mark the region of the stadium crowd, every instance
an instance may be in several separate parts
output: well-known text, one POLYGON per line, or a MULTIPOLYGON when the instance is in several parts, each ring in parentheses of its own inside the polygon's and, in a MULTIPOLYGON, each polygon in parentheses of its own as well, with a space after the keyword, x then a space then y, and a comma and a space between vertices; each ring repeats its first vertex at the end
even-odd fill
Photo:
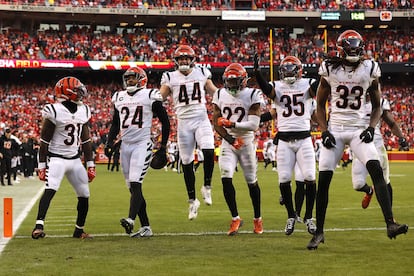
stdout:
POLYGON ((368 10, 391 10, 412 9, 412 4, 410 0, 346 0, 342 1, 332 0, 298 0, 294 1, 272 0, 256 0, 249 2, 247 7, 244 5, 237 7, 236 1, 226 0, 167 0, 1 0, 0 4, 15 4, 26 5, 74 7, 115 8, 148 9, 207 10, 225 10, 237 8, 245 8, 257 10, 278 11, 288 10, 295 11, 337 10, 359 10, 363 9, 368 10))
MULTIPOLYGON (((0 59, 17 59, 30 60, 35 59, 68 60, 130 61, 140 61, 149 62, 168 61, 177 44, 194 44, 198 62, 251 62, 255 52, 260 53, 263 61, 269 61, 270 57, 269 51, 268 32, 248 32, 224 30, 220 31, 200 30, 195 31, 160 28, 149 29, 137 28, 131 33, 125 31, 121 33, 103 32, 97 33, 87 27, 72 26, 69 30, 41 30, 33 34, 19 30, 3 29, 0 35, 0 59)), ((367 57, 372 58, 380 63, 407 62, 414 62, 414 42, 412 34, 396 30, 371 30, 361 32, 368 43, 366 49, 367 57)), ((274 33, 273 46, 274 60, 278 61, 289 55, 297 56, 304 63, 319 64, 325 55, 325 44, 322 30, 315 30, 313 34, 302 34, 290 35, 288 29, 280 29, 274 33)), ((334 54, 337 34, 333 33, 329 33, 326 45, 328 55, 334 54)))

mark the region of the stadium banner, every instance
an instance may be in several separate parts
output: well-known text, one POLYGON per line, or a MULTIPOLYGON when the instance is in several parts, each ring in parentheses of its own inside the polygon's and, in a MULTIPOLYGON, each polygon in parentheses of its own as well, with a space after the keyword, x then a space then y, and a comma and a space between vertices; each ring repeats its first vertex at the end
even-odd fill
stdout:
POLYGON ((223 11, 222 12, 222 20, 232 20, 239 21, 237 20, 254 21, 264 21, 266 20, 266 16, 265 11, 255 11, 247 10, 243 11, 237 10, 225 10, 223 11))
MULTIPOLYGON (((0 69, 39 69, 74 70, 92 70, 96 71, 100 70, 109 71, 114 71, 116 70, 123 71, 135 66, 141 67, 143 69, 159 71, 172 70, 175 66, 172 61, 158 62, 121 61, 99 61, 77 60, 31 60, 9 59, 0 59, 0 69)), ((380 65, 382 73, 397 73, 414 72, 414 62, 405 62, 403 63, 381 63, 380 65)), ((207 68, 213 72, 221 72, 231 63, 225 62, 200 62, 195 66, 207 68)), ((303 69, 305 73, 316 74, 319 66, 318 64, 303 64, 303 69)), ((248 71, 253 69, 253 62, 240 62, 248 71)), ((269 63, 262 63, 262 71, 269 71, 269 63)))

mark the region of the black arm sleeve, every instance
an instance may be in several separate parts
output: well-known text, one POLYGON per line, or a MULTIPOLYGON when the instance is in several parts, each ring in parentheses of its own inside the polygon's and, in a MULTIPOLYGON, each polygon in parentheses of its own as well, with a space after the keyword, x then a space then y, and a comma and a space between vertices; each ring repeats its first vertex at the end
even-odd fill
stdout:
POLYGON ((152 105, 152 111, 155 113, 162 124, 162 135, 161 146, 165 148, 167 144, 169 138, 170 128, 170 124, 169 120, 168 115, 161 101, 155 101, 152 105))
POLYGON ((319 77, 317 80, 311 83, 310 87, 313 91, 316 96, 316 94, 317 90, 319 85, 320 79, 319 77))
POLYGON ((112 147, 117 136, 119 132, 120 126, 120 119, 118 110, 114 109, 114 113, 112 122, 108 136, 106 145, 107 144, 110 147, 112 147))
POLYGON ((271 114, 270 112, 266 112, 266 113, 261 114, 260 118, 260 122, 265 122, 269 121, 273 119, 271 114))
POLYGON ((272 87, 263 77, 260 71, 257 70, 253 73, 255 73, 256 80, 259 85, 259 86, 262 91, 266 96, 270 95, 271 91, 272 91, 272 87))

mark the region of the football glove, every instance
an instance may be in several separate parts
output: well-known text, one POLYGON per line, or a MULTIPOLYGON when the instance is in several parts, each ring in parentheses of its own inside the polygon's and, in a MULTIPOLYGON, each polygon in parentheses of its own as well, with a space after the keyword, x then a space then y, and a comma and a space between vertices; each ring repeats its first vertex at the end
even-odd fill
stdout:
POLYGON ((227 127, 227 128, 231 128, 233 124, 231 121, 225 118, 221 117, 219 117, 218 120, 218 126, 227 127))
POLYGON ((167 162, 168 162, 167 159, 166 151, 164 147, 162 147, 154 153, 150 164, 151 168, 156 169, 160 169, 166 166, 167 162))
POLYGON ((46 180, 46 168, 42 168, 44 169, 38 169, 38 176, 39 180, 44 181, 46 180))
POLYGON ((39 180, 44 181, 46 180, 46 163, 42 162, 40 162, 38 166, 38 170, 37 172, 39 180))
POLYGON ((254 58, 254 68, 253 66, 254 71, 259 71, 260 69, 260 58, 258 53, 255 53, 254 58))
POLYGON ((327 130, 327 131, 322 132, 322 143, 327 149, 331 149, 331 148, 335 147, 336 143, 335 137, 327 130))
POLYGON ((369 143, 373 141, 374 135, 374 129, 373 127, 369 127, 363 131, 360 136, 360 139, 363 141, 361 142, 369 143))
POLYGON ((235 149, 239 149, 244 145, 244 141, 241 137, 237 137, 232 144, 232 145, 235 149))
POLYGON ((96 176, 96 171, 95 167, 89 167, 87 170, 88 177, 88 181, 90 182, 94 181, 93 180, 96 176))
POLYGON ((399 146, 400 146, 399 150, 402 151, 400 150, 404 151, 408 151, 409 149, 409 145, 405 138, 404 137, 400 137, 398 143, 399 141, 399 146))

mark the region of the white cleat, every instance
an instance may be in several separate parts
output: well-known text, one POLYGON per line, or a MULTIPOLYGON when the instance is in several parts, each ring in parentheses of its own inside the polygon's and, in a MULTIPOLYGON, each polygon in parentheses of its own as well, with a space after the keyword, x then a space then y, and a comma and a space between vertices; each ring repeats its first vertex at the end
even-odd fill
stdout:
POLYGON ((153 236, 153 233, 150 227, 151 226, 143 226, 135 233, 130 234, 130 237, 133 238, 149 237, 153 236))
POLYGON ((193 220, 193 219, 197 218, 198 213, 198 209, 200 206, 200 201, 197 199, 189 201, 189 214, 188 216, 189 220, 193 220))
POLYGON ((211 190, 211 186, 202 186, 201 190, 202 196, 206 205, 212 205, 212 199, 211 190))

